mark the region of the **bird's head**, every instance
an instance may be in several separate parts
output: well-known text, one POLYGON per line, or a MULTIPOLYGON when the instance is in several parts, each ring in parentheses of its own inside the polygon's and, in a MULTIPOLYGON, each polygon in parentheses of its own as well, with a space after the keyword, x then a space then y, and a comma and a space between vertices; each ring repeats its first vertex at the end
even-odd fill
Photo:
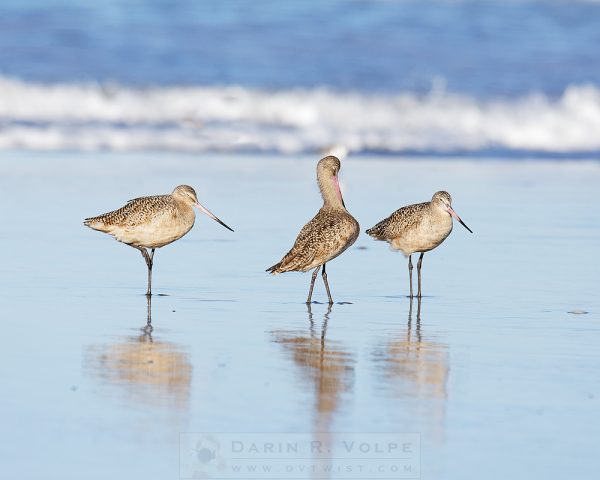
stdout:
POLYGON ((473 233, 471 229, 461 220, 457 213, 453 210, 452 205, 452 200, 451 196, 448 192, 444 191, 438 191, 433 195, 431 203, 436 208, 448 213, 458 221, 463 226, 470 232, 473 233))
POLYGON ((172 196, 176 199, 183 202, 191 207, 195 207, 220 224, 229 230, 233 232, 233 230, 207 209, 202 205, 198 201, 197 196, 195 190, 191 187, 187 185, 180 185, 173 190, 172 196))

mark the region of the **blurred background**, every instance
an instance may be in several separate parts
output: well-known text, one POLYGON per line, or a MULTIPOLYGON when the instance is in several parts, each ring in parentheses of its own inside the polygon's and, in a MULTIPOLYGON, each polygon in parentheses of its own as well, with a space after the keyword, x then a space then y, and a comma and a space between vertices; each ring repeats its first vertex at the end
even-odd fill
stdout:
POLYGON ((132 150, 264 152, 291 153, 315 152, 336 143, 355 153, 568 158, 597 157, 600 150, 600 2, 589 0, 481 0, 477 1, 343 0, 312 1, 302 0, 102 0, 1 0, 0 5, 0 149, 81 150, 132 150))

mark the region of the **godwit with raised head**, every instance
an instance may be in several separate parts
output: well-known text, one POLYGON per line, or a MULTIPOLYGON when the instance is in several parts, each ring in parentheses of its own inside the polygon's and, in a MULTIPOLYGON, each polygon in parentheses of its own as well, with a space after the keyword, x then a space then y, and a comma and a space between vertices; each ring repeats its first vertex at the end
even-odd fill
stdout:
POLYGON ((95 230, 112 235, 115 239, 139 250, 142 254, 146 262, 148 270, 148 282, 147 295, 151 295, 151 287, 153 260, 155 249, 165 246, 179 239, 191 230, 195 221, 194 206, 201 211, 231 231, 234 231, 198 202, 196 193, 192 187, 185 185, 180 185, 174 189, 171 194, 165 195, 141 197, 128 201, 126 205, 117 210, 86 219, 83 224, 95 230), (146 249, 151 249, 150 254, 146 249))
POLYGON ((291 271, 299 271, 304 272, 314 269, 308 296, 306 303, 310 304, 315 281, 319 269, 322 265, 322 276, 327 292, 329 303, 333 303, 328 283, 325 264, 338 256, 354 243, 359 234, 359 224, 348 212, 345 207, 338 181, 338 173, 341 167, 339 159, 333 156, 327 156, 319 161, 317 167, 317 180, 324 203, 317 215, 302 228, 292 248, 279 262, 265 271, 275 274, 291 271))
POLYGON ((393 249, 402 251, 409 259, 408 265, 410 284, 410 297, 413 298, 412 273, 413 268, 411 256, 413 253, 420 252, 417 268, 418 272, 418 297, 421 297, 421 270, 424 253, 437 247, 449 236, 453 227, 452 217, 456 218, 469 232, 473 233, 460 218, 451 206, 452 200, 450 194, 444 191, 438 191, 433 196, 431 201, 402 207, 365 232, 377 240, 387 241, 393 249))

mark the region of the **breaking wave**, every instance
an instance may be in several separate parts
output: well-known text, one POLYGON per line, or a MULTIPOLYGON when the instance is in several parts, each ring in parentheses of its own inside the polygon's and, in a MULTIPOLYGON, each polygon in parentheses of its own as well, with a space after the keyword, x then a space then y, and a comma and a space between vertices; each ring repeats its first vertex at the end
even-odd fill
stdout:
POLYGON ((333 91, 326 89, 267 91, 234 86, 220 87, 160 87, 138 88, 117 85, 32 83, 0 76, 0 149, 69 150, 98 150, 253 151, 293 153, 321 150, 333 144, 341 145, 351 152, 376 152, 385 153, 424 152, 435 153, 474 152, 490 150, 576 153, 600 151, 600 90, 594 85, 572 85, 558 99, 535 93, 517 98, 483 100, 434 88, 429 94, 400 93, 388 95, 333 91))

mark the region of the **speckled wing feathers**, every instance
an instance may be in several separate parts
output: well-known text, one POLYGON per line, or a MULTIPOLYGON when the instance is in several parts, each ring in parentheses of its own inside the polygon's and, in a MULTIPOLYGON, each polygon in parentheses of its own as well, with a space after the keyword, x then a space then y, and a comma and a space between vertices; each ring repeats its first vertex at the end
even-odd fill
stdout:
POLYGON ((308 271, 331 260, 339 255, 354 243, 359 233, 359 226, 355 219, 345 210, 328 209, 324 207, 319 211, 317 215, 302 228, 292 248, 279 263, 266 270, 275 274, 290 271, 308 271))
POLYGON ((377 240, 389 240, 399 236, 412 229, 418 227, 423 218, 423 213, 429 209, 430 203, 424 202, 403 207, 393 212, 390 216, 376 224, 375 226, 365 232, 377 240))
POLYGON ((83 224, 97 230, 104 231, 102 227, 118 226, 125 227, 133 227, 149 223, 156 215, 158 211, 162 214, 171 212, 172 214, 176 214, 176 206, 173 198, 169 195, 140 197, 135 199, 129 200, 126 205, 116 210, 95 217, 87 218, 83 224))

